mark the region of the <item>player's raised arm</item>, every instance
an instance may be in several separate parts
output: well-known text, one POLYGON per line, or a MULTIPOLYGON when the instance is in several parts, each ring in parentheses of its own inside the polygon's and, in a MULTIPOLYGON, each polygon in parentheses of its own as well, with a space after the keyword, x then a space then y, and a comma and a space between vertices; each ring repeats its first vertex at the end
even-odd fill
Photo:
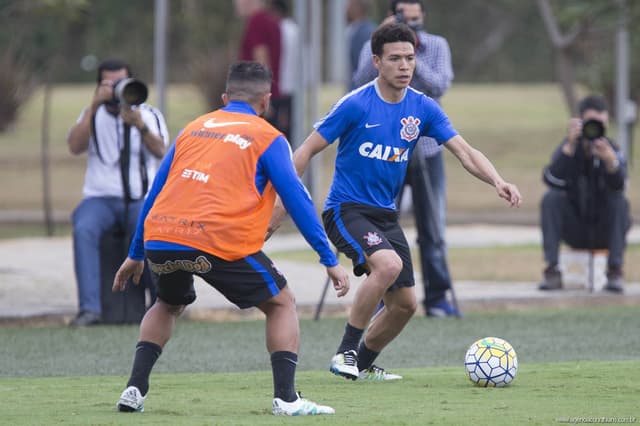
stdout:
POLYGON ((446 142, 444 146, 455 155, 467 171, 479 179, 495 187, 498 195, 508 201, 512 207, 519 207, 522 201, 522 197, 517 187, 513 184, 506 182, 500 175, 494 166, 484 154, 467 143, 462 136, 456 135, 446 142))
POLYGON ((297 148, 293 155, 293 160, 298 176, 302 176, 307 167, 309 162, 313 156, 325 149, 329 146, 329 144, 320 133, 314 130, 307 138, 299 148, 297 148))
MULTIPOLYGON (((323 137, 318 132, 314 130, 307 138, 301 146, 297 149, 293 155, 293 159, 296 172, 299 177, 304 173, 309 162, 314 155, 322 151, 329 145, 323 137)), ((271 220, 264 240, 268 240, 273 234, 279 228, 286 217, 287 212, 280 197, 278 197, 273 211, 271 220)))

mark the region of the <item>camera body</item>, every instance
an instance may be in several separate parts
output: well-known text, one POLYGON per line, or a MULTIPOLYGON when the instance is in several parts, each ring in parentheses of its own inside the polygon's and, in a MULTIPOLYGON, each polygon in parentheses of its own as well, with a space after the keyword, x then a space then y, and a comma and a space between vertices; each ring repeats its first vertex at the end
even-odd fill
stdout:
POLYGON ((594 141, 594 140, 605 136, 606 132, 606 129, 604 125, 601 121, 593 119, 589 119, 584 122, 582 128, 582 132, 581 137, 590 141, 594 141))
POLYGON ((405 21, 404 15, 402 11, 396 12, 395 19, 396 23, 402 23, 407 24, 406 19, 405 21))
POLYGON ((134 78, 124 78, 115 82, 113 86, 113 97, 110 103, 116 105, 122 104, 133 105, 139 105, 145 102, 148 96, 148 88, 143 82, 134 78))

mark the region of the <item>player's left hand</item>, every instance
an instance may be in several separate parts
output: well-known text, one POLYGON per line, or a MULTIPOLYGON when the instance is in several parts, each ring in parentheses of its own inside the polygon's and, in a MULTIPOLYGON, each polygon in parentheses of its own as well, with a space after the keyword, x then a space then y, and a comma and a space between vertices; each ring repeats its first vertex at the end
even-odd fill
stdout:
POLYGON ((331 267, 327 267, 327 272, 329 276, 333 283, 334 288, 338 297, 342 297, 348 293, 350 286, 350 281, 349 276, 345 269, 339 264, 335 266, 331 267))
POLYGON ((504 181, 498 183, 495 185, 498 195, 509 202, 511 207, 519 207, 522 201, 522 197, 517 187, 513 184, 504 181))
POLYGON ((113 292, 124 291, 128 280, 133 277, 134 284, 139 284, 144 268, 144 261, 138 261, 128 258, 122 263, 115 276, 112 291, 113 292))

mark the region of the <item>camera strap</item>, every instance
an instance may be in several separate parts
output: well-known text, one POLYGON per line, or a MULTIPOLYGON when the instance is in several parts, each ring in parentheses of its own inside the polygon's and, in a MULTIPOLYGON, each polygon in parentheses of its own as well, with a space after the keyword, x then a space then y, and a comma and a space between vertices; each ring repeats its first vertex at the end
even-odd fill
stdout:
POLYGON ((143 145, 142 135, 140 135, 140 143, 139 166, 141 181, 141 194, 140 198, 134 200, 131 195, 130 180, 129 172, 130 168, 131 148, 131 126, 125 123, 124 126, 124 142, 120 157, 120 166, 124 195, 127 202, 133 201, 144 198, 148 189, 148 176, 146 166, 146 158, 143 145))
POLYGON ((124 195, 127 202, 133 200, 131 199, 130 182, 129 176, 130 162, 130 153, 131 149, 130 144, 130 125, 123 123, 124 132, 124 141, 120 156, 120 166, 123 188, 124 195))
MULTIPOLYGON (((119 161, 123 187, 123 191, 126 201, 134 201, 131 196, 129 170, 131 153, 131 146, 130 139, 131 126, 123 122, 124 143, 120 153, 119 161)), ((140 138, 140 144, 139 167, 142 187, 140 199, 144 198, 148 189, 148 176, 146 166, 146 158, 144 148, 143 136, 141 133, 140 138)), ((106 165, 103 157, 101 153, 96 128, 96 114, 92 114, 91 125, 96 153, 100 161, 106 165)), ((116 132, 118 131, 116 123, 116 132)))
POLYGON ((104 164, 105 164, 103 157, 102 157, 98 141, 97 133, 96 128, 96 114, 94 113, 91 118, 91 124, 92 132, 94 139, 94 143, 97 155, 100 161, 104 164))

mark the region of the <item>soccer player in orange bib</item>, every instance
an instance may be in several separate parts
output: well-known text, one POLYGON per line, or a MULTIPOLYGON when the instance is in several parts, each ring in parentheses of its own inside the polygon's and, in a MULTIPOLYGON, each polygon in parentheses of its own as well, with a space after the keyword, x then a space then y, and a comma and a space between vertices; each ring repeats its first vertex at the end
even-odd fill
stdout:
POLYGON ((277 193, 305 238, 318 254, 331 279, 338 296, 346 295, 350 279, 332 251, 308 193, 298 178, 293 165, 289 144, 282 134, 261 118, 269 106, 272 75, 268 68, 256 62, 239 62, 230 67, 223 99, 225 107, 200 117, 186 125, 167 154, 144 204, 128 257, 119 269, 114 281, 113 291, 123 290, 129 277, 137 282, 144 268, 145 257, 149 268, 158 276, 158 299, 142 320, 131 376, 117 404, 119 411, 141 411, 148 391, 151 370, 171 336, 177 316, 196 298, 192 275, 198 275, 240 308, 256 307, 266 314, 266 345, 271 357, 274 383, 273 415, 299 415, 334 414, 333 409, 303 398, 295 391, 295 374, 299 344, 299 330, 294 298, 283 276, 268 257, 261 251, 277 193))

